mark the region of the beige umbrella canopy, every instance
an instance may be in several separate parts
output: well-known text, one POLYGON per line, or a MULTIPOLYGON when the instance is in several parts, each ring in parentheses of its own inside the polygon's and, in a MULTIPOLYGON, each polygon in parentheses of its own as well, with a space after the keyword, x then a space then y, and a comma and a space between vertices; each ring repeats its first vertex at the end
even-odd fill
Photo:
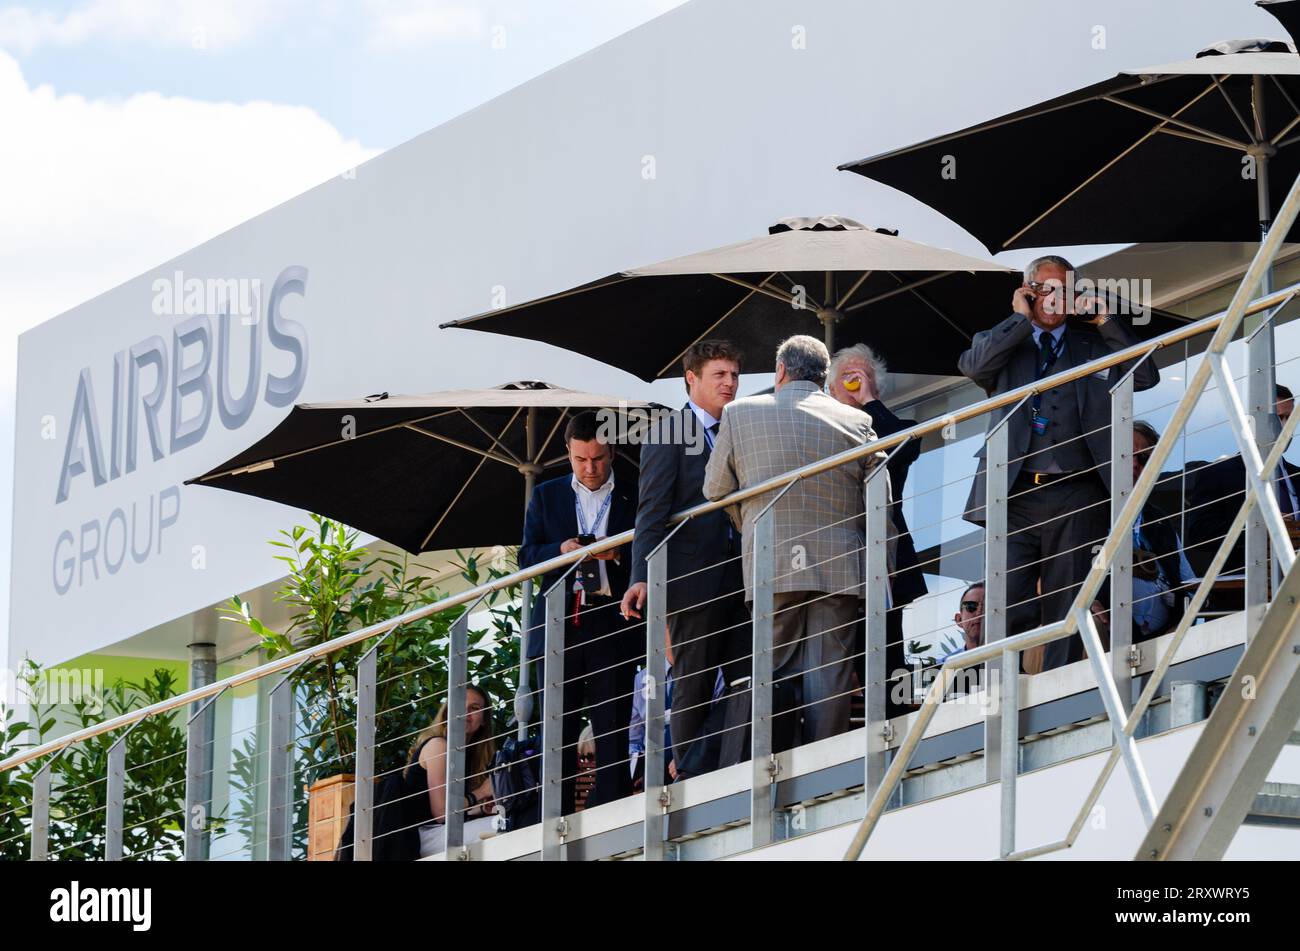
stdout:
POLYGON ((770 358, 781 339, 796 333, 823 335, 829 346, 866 342, 879 351, 896 371, 955 375, 957 355, 967 348, 972 334, 1004 316, 1019 273, 1002 265, 914 242, 838 215, 813 218, 786 218, 773 225, 767 235, 622 272, 555 295, 446 324, 537 340, 579 352, 648 380, 679 375, 681 357, 694 342, 708 338, 732 339, 753 357, 749 366, 770 371, 770 358))

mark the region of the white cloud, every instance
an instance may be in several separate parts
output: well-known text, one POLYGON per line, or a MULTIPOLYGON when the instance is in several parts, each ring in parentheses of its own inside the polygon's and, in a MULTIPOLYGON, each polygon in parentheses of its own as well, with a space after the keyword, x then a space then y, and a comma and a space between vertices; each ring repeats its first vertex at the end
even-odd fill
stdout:
POLYGON ((299 5, 289 0, 93 0, 86 0, 64 12, 55 13, 20 3, 0 8, 0 46, 23 54, 45 45, 75 46, 94 41, 140 42, 163 47, 182 47, 218 50, 244 43, 299 5))
MULTIPOLYGON (((29 87, 16 60, 0 50, 0 109, 8 148, 0 149, 0 388, 0 579, 8 578, 16 339, 20 332, 145 271, 373 156, 375 152, 347 139, 311 109, 266 103, 212 103, 148 93, 116 101, 57 94, 48 86, 29 87)), ((0 609, 7 603, 7 582, 0 593, 0 609)), ((6 626, 7 610, 0 610, 0 630, 6 626)))

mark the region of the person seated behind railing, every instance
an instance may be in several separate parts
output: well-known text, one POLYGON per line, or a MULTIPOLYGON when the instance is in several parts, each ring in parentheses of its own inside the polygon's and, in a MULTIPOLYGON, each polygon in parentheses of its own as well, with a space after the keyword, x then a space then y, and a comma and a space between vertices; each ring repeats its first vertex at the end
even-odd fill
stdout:
MULTIPOLYGON (((1148 499, 1134 524, 1133 581, 1132 617, 1133 621, 1133 642, 1138 642, 1156 637, 1174 627, 1181 619, 1188 590, 1185 586, 1195 578, 1175 527, 1176 521, 1148 499)), ((1133 479, 1135 483, 1143 472, 1151 452, 1160 437, 1155 428, 1145 421, 1133 422, 1133 479)))
MULTIPOLYGON (((493 831, 493 801, 490 771, 495 750, 489 697, 480 687, 472 685, 467 688, 465 719, 465 797, 457 807, 465 810, 464 841, 467 845, 477 841, 482 833, 493 831)), ((420 826, 420 858, 444 852, 445 835, 448 705, 444 701, 431 726, 418 735, 412 747, 404 777, 409 794, 421 790, 427 791, 429 821, 420 826)))
MULTIPOLYGON (((940 665, 952 657, 981 646, 983 642, 983 631, 985 586, 983 581, 975 581, 963 592, 959 600, 958 609, 953 618, 961 637, 960 645, 940 658, 940 665)), ((953 678, 953 689, 955 693, 970 692, 979 686, 983 664, 959 670, 953 678)))
MULTIPOLYGON (((984 581, 975 581, 962 594, 953 621, 957 625, 961 638, 960 646, 940 657, 940 665, 952 657, 984 645, 985 585, 984 581)), ((978 664, 958 671, 953 679, 953 693, 969 692, 979 688, 984 664, 978 664)), ((1108 644, 1109 636, 1108 621, 1102 600, 1095 600, 1090 608, 1103 642, 1108 644)), ((1024 653, 1030 657, 1022 656, 1022 673, 1036 673, 1041 671, 1042 648, 1034 648, 1024 653)))
MULTIPOLYGON (((1186 509, 1187 557, 1197 576, 1203 576, 1243 501, 1246 483, 1244 463, 1239 453, 1189 470, 1186 509)), ((1271 478, 1283 517, 1295 520, 1297 516, 1297 493, 1300 489, 1300 468, 1284 458, 1271 478)), ((1206 601, 1206 608, 1219 611, 1241 611, 1243 606, 1242 590, 1225 590, 1217 587, 1206 601)), ((1224 564, 1220 574, 1240 574, 1244 569, 1245 535, 1243 531, 1224 564)), ((1280 384, 1276 388, 1275 411, 1283 426, 1294 409, 1294 396, 1289 388, 1280 384)))
MULTIPOLYGON (((913 540, 902 510, 902 499, 909 470, 920 454, 920 439, 913 439, 893 453, 888 466, 891 500, 889 511, 897 539, 889 581, 890 606, 886 616, 886 668, 889 673, 887 696, 887 716, 894 717, 912 708, 911 704, 900 702, 895 686, 904 683, 906 675, 902 608, 928 593, 913 540)), ((869 347, 861 343, 837 351, 831 361, 827 387, 829 393, 840 403, 862 409, 868 414, 872 428, 878 437, 885 437, 915 425, 917 421, 900 419, 882 402, 881 394, 886 381, 884 361, 869 347)), ((855 626, 855 655, 860 684, 865 682, 865 624, 855 626)))

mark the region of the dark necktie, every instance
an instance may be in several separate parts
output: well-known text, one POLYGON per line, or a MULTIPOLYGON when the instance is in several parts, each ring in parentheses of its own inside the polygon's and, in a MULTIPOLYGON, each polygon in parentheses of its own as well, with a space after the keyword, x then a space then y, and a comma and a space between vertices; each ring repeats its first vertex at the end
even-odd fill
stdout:
MULTIPOLYGON (((1057 357, 1057 353, 1054 338, 1048 331, 1042 331, 1039 335, 1038 342, 1040 354, 1038 361, 1035 381, 1040 380, 1049 375, 1057 357)), ((1040 415, 1042 397, 1040 393, 1035 393, 1031 400, 1031 411, 1034 418, 1040 415)))
POLYGON ((1039 334, 1039 347, 1040 353, 1038 378, 1040 379, 1048 375, 1057 358, 1056 343, 1051 333, 1044 331, 1039 334))

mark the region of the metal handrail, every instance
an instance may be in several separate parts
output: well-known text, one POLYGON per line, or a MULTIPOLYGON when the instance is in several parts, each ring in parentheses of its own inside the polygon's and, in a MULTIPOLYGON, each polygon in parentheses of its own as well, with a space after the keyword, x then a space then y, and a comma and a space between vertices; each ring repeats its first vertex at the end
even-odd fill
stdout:
MULTIPOLYGON (((1247 419, 1223 359, 1230 340, 1253 305, 1249 299, 1268 271, 1282 243, 1300 213, 1300 176, 1293 185, 1220 320, 1203 361, 1192 374, 1164 433, 1153 447, 1141 475, 1134 482, 1069 610, 1064 618, 1022 635, 990 642, 967 654, 966 663, 947 661, 925 698, 921 714, 913 723, 885 777, 871 798, 844 857, 847 862, 859 859, 887 804, 956 669, 1000 649, 1012 671, 1019 650, 1078 633, 1084 638, 1087 657, 1093 669, 1117 746, 1128 770, 1148 828, 1155 815, 1153 796, 1129 729, 1113 675, 1105 664, 1102 645, 1088 609, 1120 549, 1129 546, 1129 534, 1179 436, 1213 374, 1216 378, 1246 468, 1248 496, 1235 521, 1242 521, 1253 493, 1276 546, 1281 549, 1288 569, 1295 559, 1276 502, 1263 483, 1269 472, 1248 432, 1247 419)), ((1016 780, 1014 767, 1001 779, 1005 787, 1016 780)), ((1207 591, 1212 574, 1201 579, 1198 596, 1207 591)), ((1275 443, 1269 458, 1280 457, 1284 447, 1275 443)), ((1220 568, 1226 545, 1226 541, 1215 558, 1220 568)), ((1185 615, 1179 629, 1190 622, 1185 615)), ((1007 676, 1018 685, 1015 674, 1007 676)), ((1108 760, 1107 771, 1115 764, 1108 760)))
MULTIPOLYGON (((391 631, 398 626, 474 602, 486 596, 565 567, 591 555, 619 547, 633 540, 634 530, 628 530, 530 567, 517 571, 427 605, 217 681, 30 748, 0 762, 0 773, 81 742, 151 717, 170 712, 197 701, 293 668, 391 631)), ((722 498, 697 505, 670 516, 670 525, 773 491, 875 453, 1014 404, 1027 397, 1119 365, 1171 345, 1220 328, 1230 308, 1145 341, 959 409, 734 492, 722 498)), ((1300 293, 1300 281, 1246 304, 1242 317, 1280 308, 1300 293)))

